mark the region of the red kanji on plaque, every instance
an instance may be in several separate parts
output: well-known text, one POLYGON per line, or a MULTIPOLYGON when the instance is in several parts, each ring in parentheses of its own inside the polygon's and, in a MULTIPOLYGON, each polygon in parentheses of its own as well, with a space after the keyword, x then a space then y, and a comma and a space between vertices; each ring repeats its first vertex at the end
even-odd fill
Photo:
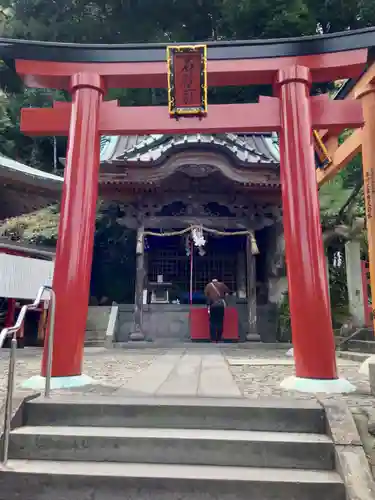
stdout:
POLYGON ((171 116, 200 115, 207 113, 207 69, 206 46, 201 45, 195 46, 172 46, 167 48, 168 72, 168 83, 169 111, 171 116))

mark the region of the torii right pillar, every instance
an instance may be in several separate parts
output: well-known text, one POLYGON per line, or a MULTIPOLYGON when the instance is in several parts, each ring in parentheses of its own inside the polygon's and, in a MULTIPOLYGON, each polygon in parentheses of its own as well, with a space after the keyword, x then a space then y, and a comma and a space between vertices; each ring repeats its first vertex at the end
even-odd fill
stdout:
POLYGON ((311 81, 309 69, 303 66, 293 66, 279 71, 276 84, 280 101, 281 119, 280 144, 280 160, 284 227, 289 296, 296 376, 289 377, 281 383, 284 389, 312 392, 336 393, 350 392, 356 389, 346 380, 337 377, 335 348, 328 291, 325 257, 321 229, 318 190, 316 179, 310 103, 310 91, 311 81))
POLYGON ((372 295, 372 318, 374 331, 375 333, 375 317, 374 310, 375 288, 375 83, 370 83, 356 93, 356 98, 360 99, 362 104, 363 114, 365 124, 362 130, 362 157, 364 188, 364 193, 366 212, 366 221, 368 241, 369 261, 370 280, 372 295))

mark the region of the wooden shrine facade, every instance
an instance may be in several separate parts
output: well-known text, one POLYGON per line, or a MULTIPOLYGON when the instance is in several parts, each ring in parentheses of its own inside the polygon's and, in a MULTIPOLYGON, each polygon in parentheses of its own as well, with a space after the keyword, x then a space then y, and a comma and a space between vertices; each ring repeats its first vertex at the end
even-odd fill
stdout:
MULTIPOLYGON (((190 273, 189 257, 186 253, 186 233, 179 235, 180 231, 195 225, 230 234, 245 231, 253 232, 261 247, 261 254, 255 258, 251 253, 245 235, 220 237, 206 233, 207 245, 202 256, 195 250, 192 288, 196 305, 204 303, 203 290, 208 281, 216 276, 224 280, 233 292, 242 312, 242 339, 250 333, 252 338, 259 333, 257 325, 259 315, 267 314, 270 296, 273 305, 280 299, 281 287, 277 296, 273 292, 278 276, 274 272, 273 262, 281 257, 276 250, 276 239, 282 236, 278 138, 273 134, 228 134, 214 135, 196 134, 192 135, 164 135, 103 137, 101 145, 101 171, 99 183, 101 196, 115 210, 117 221, 125 227, 138 231, 139 239, 143 241, 142 233, 146 233, 142 254, 138 256, 135 303, 142 312, 146 295, 147 302, 151 302, 151 293, 145 294, 161 275, 172 288, 168 301, 180 304, 188 304, 190 273), (165 234, 165 236, 147 236, 148 231, 165 234)), ((132 321, 127 322, 128 331, 123 326, 119 340, 128 340, 132 335, 132 321)), ((150 338, 159 337, 141 325, 136 327, 150 338)), ((276 325, 263 335, 276 339, 276 325)), ((142 323, 144 314, 134 316, 134 322, 142 323)))

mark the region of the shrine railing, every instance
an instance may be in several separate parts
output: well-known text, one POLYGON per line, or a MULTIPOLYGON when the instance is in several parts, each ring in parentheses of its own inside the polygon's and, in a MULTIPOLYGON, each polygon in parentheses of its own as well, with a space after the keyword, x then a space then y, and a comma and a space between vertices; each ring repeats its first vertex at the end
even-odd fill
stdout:
POLYGON ((0 348, 2 348, 7 338, 11 337, 11 347, 9 361, 8 375, 3 433, 2 464, 6 465, 8 458, 9 442, 11 426, 12 412, 12 407, 15 384, 15 371, 17 347, 17 334, 22 327, 24 323, 27 312, 37 309, 40 305, 45 292, 49 292, 50 297, 48 321, 49 325, 46 375, 44 396, 49 398, 51 387, 51 378, 53 351, 54 337, 55 310, 56 300, 55 294, 51 286, 42 286, 39 290, 36 298, 33 303, 22 307, 14 326, 5 328, 0 332, 0 348))

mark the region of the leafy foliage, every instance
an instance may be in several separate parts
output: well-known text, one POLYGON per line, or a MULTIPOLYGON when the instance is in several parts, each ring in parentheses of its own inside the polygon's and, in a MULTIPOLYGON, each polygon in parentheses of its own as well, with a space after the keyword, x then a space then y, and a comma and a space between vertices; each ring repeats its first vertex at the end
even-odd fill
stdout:
POLYGON ((280 303, 278 307, 278 340, 282 342, 289 342, 292 340, 291 329, 291 319, 290 310, 289 297, 288 292, 285 292, 280 303))
POLYGON ((32 244, 39 244, 47 246, 55 246, 57 239, 59 216, 59 207, 54 205, 37 211, 33 213, 11 218, 3 222, 3 223, 0 227, 0 236, 6 237, 14 241, 23 241, 32 244))
POLYGON ((119 303, 133 303, 134 299, 135 279, 135 255, 136 235, 135 231, 129 230, 120 225, 117 220, 117 206, 107 206, 102 203, 99 209, 96 224, 91 282, 91 295, 97 298, 98 302, 102 303, 107 297, 111 303, 113 300, 119 303))
MULTIPOLYGON (((135 267, 135 232, 127 229, 118 224, 117 218, 116 207, 99 202, 96 225, 91 283, 91 296, 102 304, 106 297, 110 301, 114 300, 120 303, 132 302, 134 295, 135 267)), ((0 227, 0 236, 6 237, 14 241, 22 241, 26 243, 55 247, 57 241, 59 218, 60 213, 57 204, 29 214, 5 220, 0 227)))

